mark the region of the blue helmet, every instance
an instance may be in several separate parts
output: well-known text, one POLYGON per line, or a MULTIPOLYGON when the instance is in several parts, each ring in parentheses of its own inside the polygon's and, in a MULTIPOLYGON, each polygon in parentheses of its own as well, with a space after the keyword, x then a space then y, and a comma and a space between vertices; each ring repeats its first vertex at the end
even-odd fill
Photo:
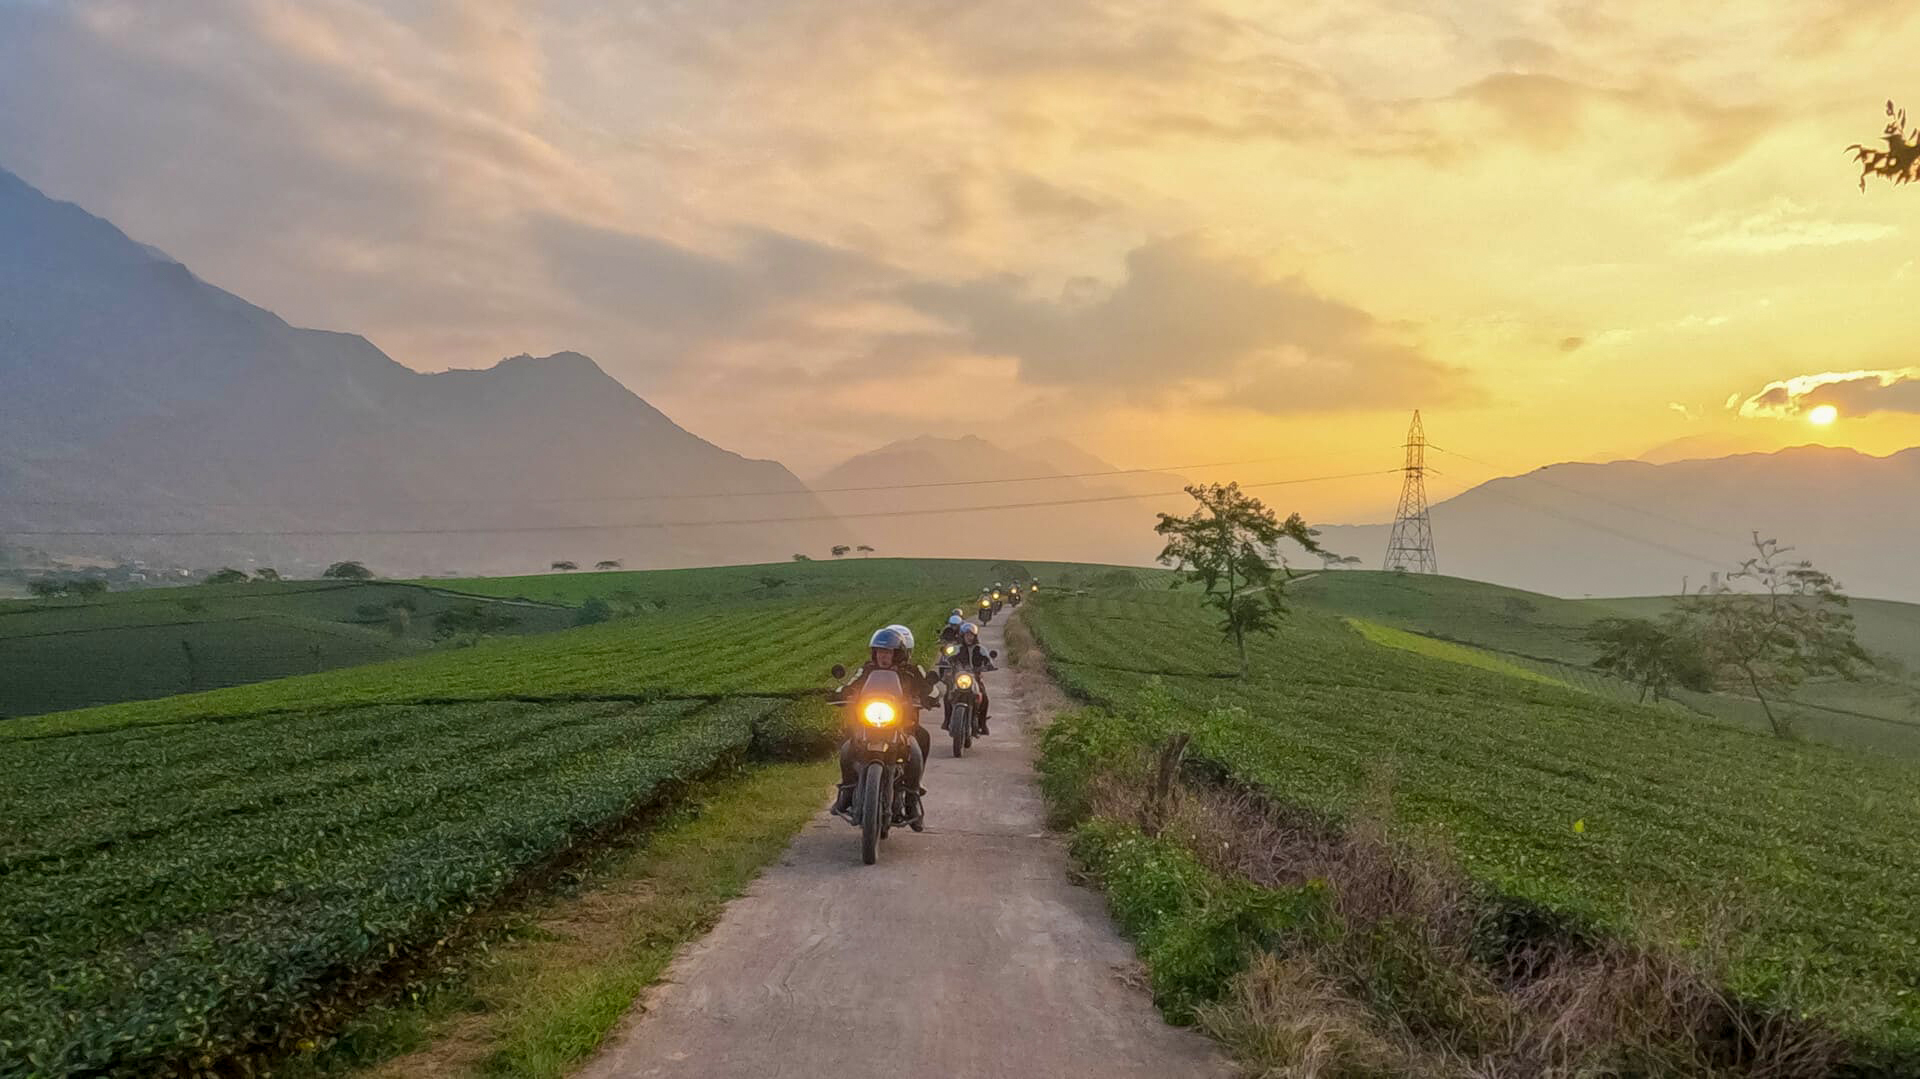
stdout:
POLYGON ((947 625, 958 626, 963 623, 963 618, 957 613, 951 615, 947 621, 947 625))
POLYGON ((901 632, 899 627, 890 625, 875 631, 869 642, 870 649, 893 651, 911 648, 911 639, 901 632))

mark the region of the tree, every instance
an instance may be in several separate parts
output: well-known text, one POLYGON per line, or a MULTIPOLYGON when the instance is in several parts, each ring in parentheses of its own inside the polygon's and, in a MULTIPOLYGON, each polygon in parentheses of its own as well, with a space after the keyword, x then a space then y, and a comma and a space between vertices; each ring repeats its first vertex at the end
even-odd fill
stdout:
POLYGON ((1223 636, 1235 642, 1242 676, 1248 671, 1245 637, 1251 633, 1273 633, 1277 628, 1277 617, 1285 612, 1281 594, 1283 584, 1272 581, 1279 540, 1289 537, 1310 552, 1319 552, 1316 534, 1296 512, 1283 521, 1257 499, 1242 492, 1236 483, 1186 486, 1185 490, 1200 506, 1186 518, 1161 513, 1154 531, 1168 539, 1157 560, 1205 587, 1208 604, 1221 612, 1223 636))
POLYGON ((849 545, 839 544, 831 547, 830 552, 833 558, 841 558, 848 554, 852 549, 849 545))
POLYGON ((576 612, 575 625, 582 626, 596 624, 608 621, 613 615, 613 609, 606 599, 593 595, 583 602, 576 612))
POLYGON ((484 636, 504 630, 518 624, 519 619, 502 613, 496 603, 476 603, 449 608, 435 617, 433 625, 435 639, 452 640, 459 645, 471 645, 484 636))
POLYGON ((1920 181, 1920 126, 1909 132, 1906 126, 1906 112, 1890 100, 1886 104, 1886 115, 1890 118, 1881 135, 1887 149, 1880 150, 1857 143, 1847 148, 1862 168, 1860 187, 1864 192, 1868 178, 1877 175, 1887 178, 1894 186, 1920 181))
POLYGON ((108 589, 107 580, 95 577, 84 577, 69 580, 65 584, 66 594, 78 597, 89 597, 105 593, 108 589))
POLYGON ((801 553, 795 553, 791 556, 791 560, 795 562, 808 562, 812 561, 811 557, 801 553))
POLYGON ((257 581, 268 582, 277 582, 282 580, 281 574, 275 569, 271 567, 265 567, 255 571, 254 578, 257 581))
POLYGON ((359 561, 340 561, 332 564, 321 574, 324 579, 350 580, 363 581, 372 579, 374 574, 359 561))
POLYGON ((249 580, 249 576, 243 571, 229 567, 224 567, 204 579, 203 583, 211 585, 218 585, 244 583, 249 580))
POLYGON ((600 560, 595 565, 596 571, 608 571, 621 569, 623 565, 622 561, 617 559, 600 560))
POLYGON ((1358 556, 1343 556, 1331 551, 1322 549, 1315 552, 1326 570, 1333 570, 1343 566, 1357 565, 1361 560, 1358 556))
POLYGON ((551 563, 550 569, 554 571, 565 572, 570 572, 578 569, 578 565, 572 561, 560 560, 551 563))
POLYGON ((1754 554, 1716 588, 1707 588, 1682 600, 1682 613, 1696 626, 1701 649, 1717 682, 1726 687, 1747 690, 1761 703, 1774 734, 1785 737, 1789 732, 1773 705, 1812 675, 1831 674, 1850 679, 1857 676, 1857 665, 1871 663, 1855 637, 1853 619, 1838 582, 1807 560, 1787 560, 1792 549, 1753 533, 1754 554), (1736 591, 1736 581, 1751 586, 1752 591, 1736 591))
POLYGON ((875 552, 875 548, 869 545, 861 544, 854 549, 863 555, 870 555, 875 552))
POLYGON ((1651 691, 1656 700, 1665 699, 1674 684, 1701 691, 1712 689, 1713 673, 1697 635, 1682 617, 1671 617, 1660 622, 1637 618, 1603 618, 1590 625, 1585 638, 1599 647, 1600 653, 1591 666, 1625 679, 1641 687, 1640 701, 1644 702, 1651 691))
POLYGON ((65 595, 67 591, 67 585, 63 582, 48 578, 40 578, 29 582, 28 587, 31 594, 36 597, 43 598, 52 598, 65 595))

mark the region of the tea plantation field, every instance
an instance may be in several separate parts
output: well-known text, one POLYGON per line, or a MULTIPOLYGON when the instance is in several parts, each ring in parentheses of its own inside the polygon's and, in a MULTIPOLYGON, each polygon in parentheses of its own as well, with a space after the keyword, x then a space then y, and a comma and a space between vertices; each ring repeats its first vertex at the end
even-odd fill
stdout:
POLYGON ((386 582, 290 581, 140 590, 85 598, 0 601, 0 717, 30 715, 120 701, 141 700, 350 666, 417 654, 432 646, 437 615, 485 602, 499 615, 501 635, 550 632, 573 625, 573 611, 546 605, 506 604, 412 585, 386 582), (408 612, 396 621, 387 610, 390 604, 404 604, 408 612))
POLYGON ((922 632, 926 651, 947 608, 973 591, 973 569, 938 587, 939 574, 850 573, 824 598, 734 596, 547 635, 496 639, 387 662, 164 698, 16 719, 0 729, 0 1075, 159 1074, 276 1053, 352 1004, 344 989, 383 976, 390 963, 433 948, 464 920, 575 849, 673 799, 684 785, 755 757, 821 753, 836 717, 821 701, 833 662, 857 663, 875 626, 902 620, 922 632))
MULTIPOLYGON (((1191 594, 1132 591, 1055 597, 1026 615, 1068 691, 1106 708, 1137 713, 1157 680, 1195 740, 1192 753, 1279 801, 1343 820, 1386 790, 1400 827, 1441 839, 1483 887, 1584 923, 1686 949, 1723 920, 1735 927, 1726 978, 1751 1001, 1821 1017, 1861 1043, 1920 1061, 1920 773, 1909 763, 1774 739, 1699 718, 1636 706, 1555 684, 1370 641, 1341 617, 1298 607, 1278 636, 1257 643, 1250 677, 1234 678, 1232 652, 1191 594)), ((1503 617, 1499 608, 1446 614, 1459 625, 1503 617)))

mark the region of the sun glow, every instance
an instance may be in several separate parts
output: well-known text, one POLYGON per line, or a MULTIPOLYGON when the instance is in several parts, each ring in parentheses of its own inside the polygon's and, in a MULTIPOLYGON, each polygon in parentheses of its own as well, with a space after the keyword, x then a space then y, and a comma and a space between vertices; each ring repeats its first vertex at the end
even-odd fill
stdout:
POLYGON ((1808 421, 1817 426, 1826 426, 1831 424, 1836 420, 1838 415, 1837 408, 1832 405, 1818 405, 1808 413, 1808 421))

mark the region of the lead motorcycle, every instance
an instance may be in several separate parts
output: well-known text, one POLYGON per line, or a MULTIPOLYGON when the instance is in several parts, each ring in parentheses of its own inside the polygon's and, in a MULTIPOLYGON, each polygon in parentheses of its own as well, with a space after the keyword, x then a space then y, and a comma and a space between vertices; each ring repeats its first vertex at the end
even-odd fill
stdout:
MULTIPOLYGON (((896 672, 880 668, 869 672, 856 695, 835 701, 836 706, 853 708, 856 720, 851 738, 857 782, 851 808, 851 822, 860 829, 863 864, 876 864, 879 840, 886 838, 894 825, 905 824, 917 833, 924 829, 924 806, 912 817, 907 816, 904 768, 910 755, 909 709, 918 709, 896 672)), ((836 679, 846 678, 845 667, 836 664, 831 672, 836 679)))
POLYGON ((978 602, 979 617, 981 624, 989 624, 997 608, 990 596, 983 594, 978 602))

